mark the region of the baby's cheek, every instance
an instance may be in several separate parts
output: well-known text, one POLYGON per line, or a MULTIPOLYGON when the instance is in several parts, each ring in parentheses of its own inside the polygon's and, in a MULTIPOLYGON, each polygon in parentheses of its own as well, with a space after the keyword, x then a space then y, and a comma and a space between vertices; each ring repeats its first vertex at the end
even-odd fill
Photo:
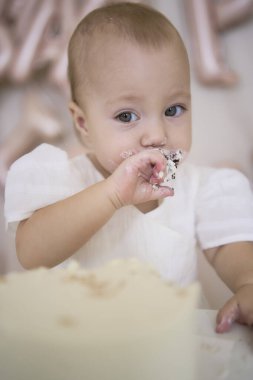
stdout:
POLYGON ((115 161, 117 160, 109 159, 107 162, 107 166, 113 170, 117 169, 115 168, 120 164, 115 161))
POLYGON ((102 154, 102 152, 101 151, 99 155, 97 155, 97 159, 99 164, 103 170, 102 169, 102 173, 104 169, 108 173, 112 174, 118 166, 119 164, 112 156, 108 156, 108 154, 102 154))

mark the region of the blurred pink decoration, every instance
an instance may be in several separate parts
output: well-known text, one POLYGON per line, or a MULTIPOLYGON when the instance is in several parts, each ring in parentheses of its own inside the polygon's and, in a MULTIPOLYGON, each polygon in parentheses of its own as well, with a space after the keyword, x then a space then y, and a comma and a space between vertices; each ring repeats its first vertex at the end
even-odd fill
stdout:
POLYGON ((209 85, 228 86, 236 84, 239 79, 237 75, 227 64, 224 57, 220 36, 220 32, 252 17, 253 13, 253 0, 185 0, 186 15, 191 33, 191 39, 193 51, 193 59, 197 77, 202 84, 209 85))
POLYGON ((0 50, 1 54, 0 69, 0 79, 5 73, 5 78, 12 82, 17 82, 21 83, 28 80, 32 76, 39 70, 43 68, 48 68, 47 74, 50 81, 59 85, 66 89, 67 47, 69 38, 78 21, 88 12, 104 3, 104 1, 95 0, 85 1, 76 0, 72 1, 66 0, 1 0, 0 7, 1 35, 0 39, 1 43, 0 50))
POLYGON ((93 9, 105 2, 101 0, 76 0, 72 1, 66 0, 0 0, 0 80, 4 80, 11 84, 22 86, 27 83, 31 82, 30 89, 25 91, 23 97, 24 106, 18 127, 12 130, 0 147, 0 186, 3 190, 8 168, 17 158, 31 150, 42 142, 54 142, 63 137, 64 133, 59 115, 59 110, 54 109, 42 102, 40 85, 33 87, 32 82, 43 79, 43 91, 50 93, 53 88, 60 93, 65 103, 69 98, 67 76, 67 49, 68 41, 73 30, 81 18, 93 9), (48 82, 48 87, 44 85, 48 82))

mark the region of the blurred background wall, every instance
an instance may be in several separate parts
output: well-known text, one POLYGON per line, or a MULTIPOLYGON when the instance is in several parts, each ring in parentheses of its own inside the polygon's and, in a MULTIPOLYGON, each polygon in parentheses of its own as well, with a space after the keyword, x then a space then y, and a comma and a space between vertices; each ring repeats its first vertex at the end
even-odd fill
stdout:
MULTIPOLYGON (((16 258, 13 237, 6 233, 3 211, 5 178, 9 167, 13 161, 43 142, 48 142, 61 147, 71 155, 79 154, 80 147, 73 131, 68 109, 69 93, 66 75, 66 49, 69 36, 80 18, 104 2, 97 0, 0 0, 0 273, 16 270, 22 270, 16 258)), ((149 4, 161 11, 173 22, 181 34, 188 49, 192 71, 193 123, 193 145, 190 160, 196 163, 218 166, 228 166, 235 167, 242 171, 253 181, 253 77, 252 73, 253 51, 253 0, 144 0, 141 2, 149 4)), ((229 292, 215 276, 200 253, 199 258, 201 273, 201 279, 211 307, 218 308, 229 292)))

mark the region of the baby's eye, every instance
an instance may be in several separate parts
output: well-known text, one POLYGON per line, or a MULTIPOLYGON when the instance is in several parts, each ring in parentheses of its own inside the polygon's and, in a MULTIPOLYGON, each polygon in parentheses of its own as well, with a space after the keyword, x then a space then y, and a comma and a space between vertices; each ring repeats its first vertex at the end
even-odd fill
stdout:
POLYGON ((165 114, 165 116, 173 117, 177 117, 181 115, 185 109, 183 106, 179 105, 175 105, 173 106, 172 106, 166 109, 165 114))
POLYGON ((120 121, 124 123, 127 123, 136 121, 138 118, 136 114, 132 112, 123 112, 119 114, 116 118, 120 121))

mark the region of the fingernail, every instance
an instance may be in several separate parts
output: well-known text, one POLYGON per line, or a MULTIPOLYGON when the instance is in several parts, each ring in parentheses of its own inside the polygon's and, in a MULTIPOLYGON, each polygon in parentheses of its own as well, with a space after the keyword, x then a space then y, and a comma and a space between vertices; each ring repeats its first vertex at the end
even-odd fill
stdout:
POLYGON ((217 324, 216 328, 216 332, 219 333, 225 332, 229 330, 232 325, 233 321, 234 320, 230 317, 225 318, 225 317, 217 324))
POLYGON ((168 196, 174 196, 174 189, 169 187, 162 187, 164 188, 166 193, 167 193, 168 189, 170 192, 168 196))

